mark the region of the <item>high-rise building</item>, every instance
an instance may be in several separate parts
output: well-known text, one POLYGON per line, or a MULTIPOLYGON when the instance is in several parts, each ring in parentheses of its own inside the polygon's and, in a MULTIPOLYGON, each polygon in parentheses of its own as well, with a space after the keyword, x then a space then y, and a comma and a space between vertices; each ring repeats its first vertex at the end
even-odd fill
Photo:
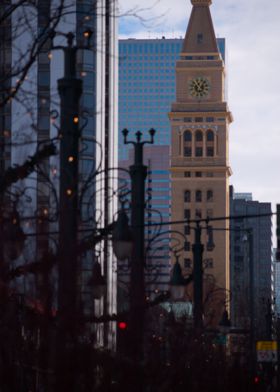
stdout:
POLYGON ((253 200, 251 193, 235 193, 231 186, 230 209, 231 216, 239 216, 268 214, 268 216, 248 218, 232 219, 230 225, 230 267, 231 285, 230 289, 231 295, 231 300, 230 305, 232 326, 240 328, 249 328, 251 314, 253 314, 256 338, 258 340, 271 339, 271 307, 273 302, 272 297, 272 232, 271 211, 271 204, 253 200), (250 235, 248 230, 252 230, 252 235, 251 237, 252 243, 250 247, 250 235), (250 295, 253 295, 253 306, 251 302, 250 295), (253 274, 253 284, 249 279, 253 274))
POLYGON ((278 318, 279 318, 280 314, 280 263, 276 261, 275 255, 276 251, 276 249, 274 249, 273 256, 273 262, 274 266, 273 270, 274 274, 273 279, 274 277, 274 299, 275 311, 278 318))
MULTIPOLYGON (((228 181, 231 174, 228 155, 228 133, 229 125, 232 121, 232 116, 228 108, 225 91, 225 64, 218 48, 210 11, 211 0, 191 0, 193 7, 179 59, 176 64, 176 97, 169 114, 172 135, 171 146, 171 207, 172 221, 180 221, 185 220, 185 224, 178 225, 177 229, 186 234, 182 267, 186 267, 185 271, 192 267, 192 259, 191 246, 194 242, 194 230, 189 229, 188 220, 217 217, 224 217, 229 215, 229 186, 228 181)), ((210 222, 213 227, 215 248, 206 246, 207 238, 206 230, 202 230, 202 242, 205 246, 203 256, 206 266, 204 278, 211 277, 213 297, 218 290, 226 296, 229 289, 229 223, 225 219, 218 222, 210 222)), ((217 320, 220 316, 219 312, 223 310, 221 302, 218 308, 210 307, 204 310, 217 320)))
MULTIPOLYGON (((180 38, 176 39, 167 39, 163 37, 159 39, 127 39, 119 40, 119 167, 128 167, 132 162, 133 158, 128 146, 123 144, 123 137, 121 132, 125 127, 133 132, 139 130, 145 134, 150 128, 156 129, 155 142, 153 146, 144 146, 144 160, 149 172, 147 180, 147 215, 146 220, 150 222, 170 221, 171 186, 170 181, 170 128, 168 117, 171 103, 175 100, 176 85, 175 70, 176 61, 179 57, 184 40, 180 38)), ((154 231, 152 229, 146 232, 150 250, 147 254, 147 265, 153 266, 153 284, 147 284, 147 295, 153 290, 167 291, 170 275, 169 236, 165 233, 152 240, 154 231)), ((221 55, 225 59, 225 39, 219 38, 217 42, 221 55)), ((161 231, 165 232, 170 228, 165 225, 161 231)))
MULTIPOLYGON (((0 57, 1 61, 0 77, 10 89, 1 90, 1 99, 9 92, 20 87, 14 99, 9 99, 1 109, 1 146, 3 153, 1 157, 1 170, 6 169, 8 164, 21 164, 36 150, 38 143, 42 144, 59 135, 59 98, 57 88, 57 80, 63 76, 63 54, 61 48, 67 45, 66 33, 74 33, 74 45, 84 48, 77 51, 77 76, 83 80, 83 92, 80 102, 80 114, 79 123, 81 127, 79 161, 80 190, 79 201, 79 229, 85 233, 97 226, 105 227, 112 222, 117 207, 113 189, 117 189, 116 177, 107 169, 117 167, 118 120, 118 98, 117 94, 118 72, 117 62, 118 55, 117 34, 116 1, 99 0, 92 2, 80 0, 72 1, 48 0, 14 6, 12 1, 6 1, 0 4, 1 15, 8 15, 1 29, 0 57), (84 49, 89 36, 91 45, 89 49, 84 49), (24 63, 28 66, 21 73, 20 69, 24 63), (52 49, 60 45, 60 50, 52 49), (11 149, 10 139, 13 143, 11 149)), ((55 241, 50 242, 50 236, 44 237, 39 233, 57 229, 56 211, 57 205, 53 196, 58 189, 59 173, 58 156, 45 161, 41 169, 31 175, 20 184, 30 202, 17 205, 27 232, 37 234, 37 244, 32 240, 32 255, 38 260, 49 246, 54 246, 55 241)), ((104 299, 102 312, 115 313, 116 305, 116 286, 112 252, 108 242, 103 241, 80 260, 79 282, 85 311, 90 308, 89 304, 93 302, 92 293, 88 284, 92 271, 92 265, 98 254, 108 285, 107 295, 104 299)), ((29 280, 31 292, 37 282, 29 280)))

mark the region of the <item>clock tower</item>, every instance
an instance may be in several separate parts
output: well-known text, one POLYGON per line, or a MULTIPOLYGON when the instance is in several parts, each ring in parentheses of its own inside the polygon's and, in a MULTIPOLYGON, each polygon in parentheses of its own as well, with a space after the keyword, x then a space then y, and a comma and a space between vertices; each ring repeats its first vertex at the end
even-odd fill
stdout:
MULTIPOLYGON (((213 238, 215 245, 214 249, 207 247, 207 230, 202 230, 202 242, 204 246, 203 260, 204 266, 204 295, 209 295, 210 299, 204 310, 209 316, 217 319, 218 314, 214 314, 218 308, 211 299, 211 289, 215 298, 215 293, 221 292, 228 293, 229 287, 229 224, 227 220, 211 221, 213 217, 224 217, 229 215, 229 185, 228 180, 231 173, 228 160, 228 129, 233 117, 228 108, 225 96, 225 65, 218 48, 210 11, 211 0, 190 0, 193 6, 180 57, 176 65, 176 101, 172 105, 169 115, 172 130, 171 161, 171 186, 172 190, 171 205, 172 221, 186 220, 186 223, 176 228, 185 234, 184 254, 181 258, 181 265, 185 274, 190 273, 193 267, 192 245, 194 241, 194 230, 190 229, 187 223, 187 219, 209 218, 209 225, 213 226, 213 238)), ((190 286, 189 291, 190 297, 192 290, 190 286)), ((219 307, 223 310, 221 303, 219 307)))

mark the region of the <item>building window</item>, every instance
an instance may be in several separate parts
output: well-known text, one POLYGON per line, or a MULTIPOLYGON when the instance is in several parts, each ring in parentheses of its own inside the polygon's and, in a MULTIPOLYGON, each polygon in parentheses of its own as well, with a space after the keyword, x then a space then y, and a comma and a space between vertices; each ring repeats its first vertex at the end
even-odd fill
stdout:
POLYGON ((207 156, 209 157, 213 157, 214 155, 214 147, 207 147, 207 156))
POLYGON ((203 134, 199 129, 197 132, 196 130, 195 136, 195 140, 198 141, 203 141, 203 134))
POLYGON ((195 194, 195 201, 198 202, 202 202, 202 192, 199 190, 197 190, 195 194))
POLYGON ((203 148, 201 147, 196 147, 195 152, 196 157, 202 157, 203 155, 203 148))
POLYGON ((215 175, 211 172, 206 172, 206 177, 212 177, 215 175))
POLYGON ((206 136, 206 140, 209 141, 214 141, 214 132, 210 130, 208 130, 206 136))
POLYGON ((184 234, 186 235, 190 235, 190 226, 186 225, 185 227, 184 225, 184 234))
POLYGON ((213 216, 213 210, 211 209, 207 209, 206 212, 206 217, 208 218, 212 218, 213 216))
POLYGON ((185 241, 184 244, 184 251, 188 252, 189 250, 190 252, 190 242, 189 241, 185 241))
POLYGON ((190 219, 191 213, 190 214, 190 209, 184 209, 184 219, 190 219))
POLYGON ((191 268, 192 267, 192 263, 190 258, 185 258, 184 261, 184 268, 191 268))
POLYGON ((189 203, 191 200, 191 192, 188 190, 187 189, 184 193, 184 201, 185 203, 189 203))
POLYGON ((191 172, 184 172, 184 177, 191 177, 191 172))
POLYGON ((197 42, 198 44, 202 44, 203 42, 203 34, 202 33, 198 33, 197 36, 197 42))
POLYGON ((188 142, 192 141, 192 133, 189 131, 185 131, 184 134, 184 141, 188 142))
POLYGON ((195 172, 195 176, 198 177, 202 177, 202 172, 195 172))
POLYGON ((203 122, 203 117, 195 117, 195 122, 200 123, 198 122, 203 122))
POLYGON ((214 122, 214 117, 206 117, 206 122, 214 122))
POLYGON ((195 212, 195 218, 197 219, 201 219, 202 217, 202 213, 200 209, 196 209, 195 212))
POLYGON ((209 258, 205 260, 205 267, 206 269, 211 268, 211 269, 214 268, 214 263, 212 258, 209 258))
POLYGON ((207 202, 212 202, 213 200, 213 191, 211 190, 207 190, 207 202))
POLYGON ((187 157, 191 157, 192 155, 192 148, 190 147, 184 147, 184 156, 187 157))

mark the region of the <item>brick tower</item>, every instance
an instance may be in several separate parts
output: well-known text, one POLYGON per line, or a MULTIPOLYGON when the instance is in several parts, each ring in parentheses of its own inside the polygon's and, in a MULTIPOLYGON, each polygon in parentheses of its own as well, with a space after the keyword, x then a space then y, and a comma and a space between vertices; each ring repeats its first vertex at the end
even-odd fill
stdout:
MULTIPOLYGON (((187 219, 229 216, 229 187, 228 180, 231 173, 228 160, 228 130, 232 117, 225 100, 225 65, 218 48, 209 7, 212 0, 190 0, 193 6, 180 57, 176 65, 176 102, 172 104, 171 111, 169 115, 172 133, 171 152, 171 168, 172 200, 171 205, 172 221, 187 219)), ((204 246, 204 291, 205 297, 211 289, 214 293, 229 289, 229 232, 225 230, 213 231, 215 247, 213 250, 207 249, 207 241, 206 230, 202 230, 202 242, 204 246)), ((184 253, 181 262, 185 274, 192 269, 192 245, 194 241, 194 231, 189 229, 186 223, 175 227, 186 235, 186 240, 184 246, 184 253)), ((229 229, 229 221, 222 220, 217 222, 211 222, 212 228, 229 229)), ((214 312, 213 304, 209 303, 206 312, 210 314, 214 312)), ((192 295, 190 287, 188 294, 192 295)))

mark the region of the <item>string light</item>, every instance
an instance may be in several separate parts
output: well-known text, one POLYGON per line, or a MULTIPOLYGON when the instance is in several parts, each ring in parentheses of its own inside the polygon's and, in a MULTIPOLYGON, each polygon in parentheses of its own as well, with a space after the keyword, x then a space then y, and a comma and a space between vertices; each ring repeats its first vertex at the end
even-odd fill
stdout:
POLYGON ((83 71, 81 73, 82 78, 83 76, 84 78, 87 74, 87 72, 83 71))
POLYGON ((92 18, 88 15, 87 15, 83 18, 86 20, 90 20, 92 18))
POLYGON ((72 191, 69 187, 69 190, 68 188, 66 192, 68 196, 71 196, 72 195, 72 191))
POLYGON ((52 53, 49 53, 48 56, 48 57, 51 61, 52 57, 52 53))
POLYGON ((73 162, 74 161, 74 157, 73 156, 69 156, 68 159, 69 162, 73 162))
POLYGON ((77 117, 76 115, 73 119, 73 122, 77 124, 79 121, 78 115, 77 117))
POLYGON ((43 213, 45 216, 48 215, 48 210, 46 207, 43 211, 43 213))
POLYGON ((88 38, 89 36, 89 31, 85 31, 83 34, 85 38, 88 38))

